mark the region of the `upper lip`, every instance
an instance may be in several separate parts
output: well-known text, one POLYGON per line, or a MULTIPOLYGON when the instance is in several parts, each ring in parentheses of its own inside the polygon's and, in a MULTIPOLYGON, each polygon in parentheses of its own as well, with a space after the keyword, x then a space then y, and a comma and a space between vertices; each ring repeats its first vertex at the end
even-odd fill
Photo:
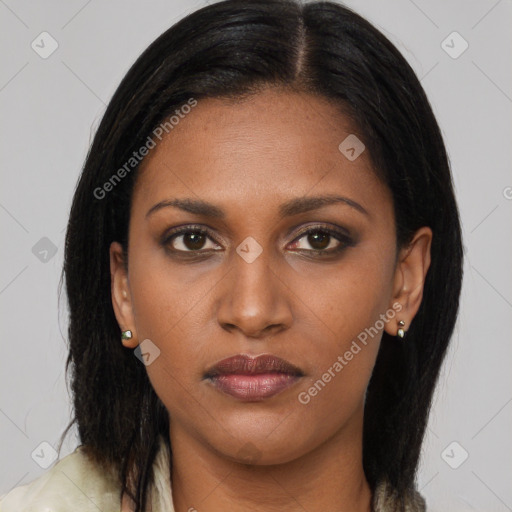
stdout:
POLYGON ((301 369, 287 361, 277 356, 269 354, 265 354, 255 357, 243 354, 239 354, 234 356, 221 360, 207 370, 204 378, 214 377, 219 375, 236 374, 253 375, 269 373, 282 373, 301 376, 304 375, 301 369))

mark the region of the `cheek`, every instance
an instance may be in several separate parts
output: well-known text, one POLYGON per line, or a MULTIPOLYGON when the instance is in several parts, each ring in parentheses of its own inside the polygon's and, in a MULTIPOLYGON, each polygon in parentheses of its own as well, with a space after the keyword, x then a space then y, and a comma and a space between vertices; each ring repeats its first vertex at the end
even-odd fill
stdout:
POLYGON ((216 272, 206 265, 197 265, 191 270, 191 265, 171 263, 163 251, 156 249, 151 251, 134 253, 130 261, 130 282, 137 335, 140 340, 149 339, 157 346, 160 352, 158 358, 146 368, 148 376, 155 391, 167 408, 181 421, 188 424, 195 418, 204 422, 202 414, 202 406, 205 402, 200 384, 206 366, 218 358, 214 351, 219 348, 215 340, 219 329, 212 314, 212 302, 219 280, 225 273, 216 272))
POLYGON ((203 400, 197 395, 197 383, 202 378, 200 361, 211 359, 208 347, 201 343, 206 320, 202 313, 208 288, 205 282, 202 287, 198 282, 193 286, 189 283, 183 282, 179 273, 170 278, 168 270, 149 265, 151 271, 134 272, 131 286, 134 299, 135 321, 139 340, 149 339, 158 347, 159 355, 146 369, 151 385, 170 413, 182 423, 193 429, 196 423, 204 423, 205 419, 201 414, 203 400))
POLYGON ((140 249, 134 248, 129 264, 130 289, 132 294, 134 314, 138 332, 142 336, 155 338, 162 342, 168 339, 172 341, 174 337, 183 335, 184 326, 197 321, 197 317, 206 296, 215 284, 214 276, 203 266, 196 266, 190 269, 190 264, 172 264, 163 249, 156 247, 149 249, 140 249))
MULTIPOLYGON (((324 339, 323 348, 330 348, 340 354, 349 347, 352 340, 357 338, 360 333, 373 326, 380 317, 388 309, 392 291, 394 264, 392 252, 372 249, 368 243, 368 247, 359 247, 351 251, 338 263, 331 266, 314 265, 301 262, 293 262, 293 274, 287 275, 286 280, 296 296, 300 298, 301 308, 304 316, 303 321, 307 324, 316 323, 320 337, 324 339)), ((379 323, 378 328, 383 328, 379 323)))
POLYGON ((302 389, 303 393, 301 402, 306 409, 314 410, 321 416, 323 409, 343 415, 355 410, 361 403, 375 363, 385 322, 381 319, 392 320, 395 312, 389 308, 392 287, 393 265, 392 252, 388 258, 381 257, 378 252, 367 249, 350 255, 334 270, 328 272, 316 270, 314 274, 298 270, 294 279, 294 291, 306 306, 301 309, 303 317, 299 322, 309 326, 310 332, 306 338, 316 339, 315 343, 303 347, 304 355, 311 363, 310 377, 302 389))

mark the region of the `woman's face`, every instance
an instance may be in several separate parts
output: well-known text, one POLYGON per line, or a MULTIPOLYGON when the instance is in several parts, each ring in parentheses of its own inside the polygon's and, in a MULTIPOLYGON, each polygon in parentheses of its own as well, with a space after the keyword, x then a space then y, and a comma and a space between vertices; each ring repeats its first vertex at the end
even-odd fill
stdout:
POLYGON ((153 387, 170 414, 171 440, 186 437, 230 459, 266 464, 286 462, 305 455, 332 437, 358 439, 361 433, 365 393, 377 355, 383 328, 395 335, 399 319, 410 314, 397 303, 404 275, 396 258, 394 216, 390 191, 373 175, 368 154, 354 138, 352 128, 327 101, 308 95, 268 90, 237 104, 218 99, 200 100, 145 158, 134 191, 130 220, 127 276, 121 263, 120 244, 114 243, 111 248, 114 306, 120 327, 133 330, 134 338, 124 344, 134 347, 139 343, 148 363, 146 368, 153 387), (259 363, 224 364, 212 371, 218 362, 236 355, 273 355, 290 363, 296 372, 264 360, 259 363))

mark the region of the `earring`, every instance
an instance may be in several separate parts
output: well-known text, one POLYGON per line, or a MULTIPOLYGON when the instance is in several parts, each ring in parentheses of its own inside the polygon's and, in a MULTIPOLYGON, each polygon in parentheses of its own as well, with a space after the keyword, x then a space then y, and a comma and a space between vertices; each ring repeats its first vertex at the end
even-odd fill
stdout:
POLYGON ((402 320, 401 319, 398 323, 399 327, 397 332, 397 336, 402 339, 405 337, 405 333, 406 331, 402 328, 405 326, 405 322, 402 320))
POLYGON ((131 330, 124 330, 126 331, 122 331, 121 338, 123 340, 128 340, 132 339, 133 335, 131 330))

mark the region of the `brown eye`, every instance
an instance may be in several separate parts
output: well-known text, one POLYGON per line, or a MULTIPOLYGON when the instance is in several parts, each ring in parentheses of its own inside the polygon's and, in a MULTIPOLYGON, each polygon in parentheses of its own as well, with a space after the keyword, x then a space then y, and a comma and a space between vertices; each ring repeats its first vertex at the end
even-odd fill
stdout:
POLYGON ((176 231, 166 238, 163 243, 173 251, 178 252, 199 252, 211 250, 219 250, 221 247, 213 241, 207 232, 201 229, 191 229, 189 226, 176 231))
POLYGON ((324 231, 317 231, 308 234, 307 239, 312 248, 316 250, 324 250, 329 246, 329 242, 331 238, 332 238, 330 234, 324 231))
POLYGON ((192 250, 197 250, 202 249, 204 245, 206 240, 206 236, 201 233, 194 232, 192 233, 184 234, 182 243, 187 249, 192 250))
POLYGON ((319 253, 333 253, 343 250, 345 247, 353 245, 352 240, 346 235, 327 228, 319 228, 317 227, 304 232, 292 242, 291 247, 293 249, 306 252, 319 253))

